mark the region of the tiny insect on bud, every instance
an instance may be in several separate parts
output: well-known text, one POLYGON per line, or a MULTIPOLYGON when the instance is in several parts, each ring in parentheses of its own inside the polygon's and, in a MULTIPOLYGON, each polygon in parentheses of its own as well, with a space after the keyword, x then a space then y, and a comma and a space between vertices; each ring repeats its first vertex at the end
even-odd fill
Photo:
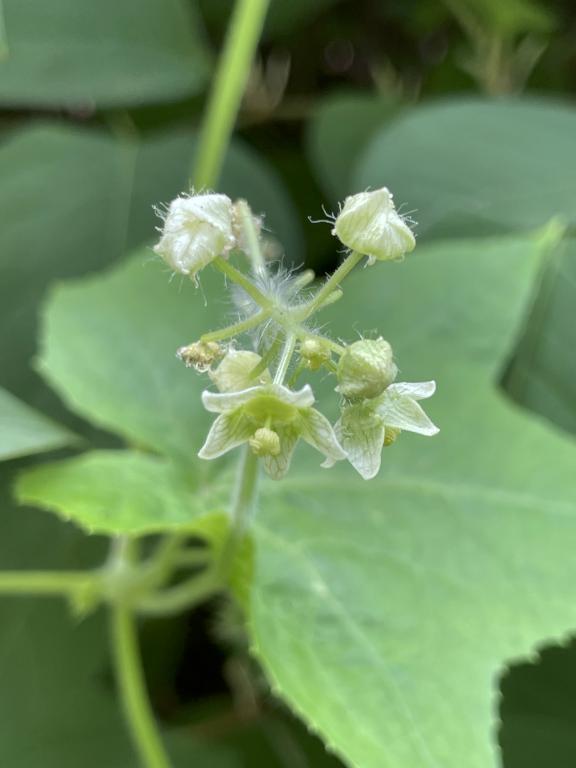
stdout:
POLYGON ((259 457, 268 456, 279 456, 281 449, 281 445, 279 435, 274 431, 268 428, 259 428, 249 440, 249 444, 254 454, 259 457))
POLYGON ((349 399, 363 398, 374 398, 380 395, 394 380, 397 374, 397 368, 393 361, 392 347, 382 337, 375 340, 363 339, 348 346, 340 359, 337 372, 339 384, 336 390, 349 399))
POLYGON ((378 260, 390 260, 397 259, 415 248, 415 238, 404 217, 397 212, 393 201, 393 197, 388 188, 384 187, 374 191, 362 193, 347 197, 341 210, 335 221, 332 234, 338 237, 342 243, 352 250, 368 256, 370 264, 378 260))
POLYGON ((200 372, 204 372, 208 370, 214 361, 223 355, 224 351, 218 343, 214 342, 205 342, 199 341, 179 348, 176 353, 177 357, 185 363, 186 367, 193 367, 200 372))
POLYGON ((307 369, 314 371, 318 370, 331 359, 331 352, 329 344, 322 339, 312 338, 308 338, 301 343, 299 351, 302 361, 307 369))
POLYGON ((271 383, 271 377, 269 371, 265 369, 254 376, 254 371, 261 362, 261 356, 251 350, 229 350, 223 359, 215 370, 208 373, 220 392, 233 392, 263 384, 271 383))
POLYGON ((224 194, 201 194, 178 197, 171 202, 167 212, 163 215, 164 221, 160 240, 154 249, 173 270, 182 274, 194 276, 204 267, 217 257, 227 255, 235 244, 232 222, 232 201, 224 194))

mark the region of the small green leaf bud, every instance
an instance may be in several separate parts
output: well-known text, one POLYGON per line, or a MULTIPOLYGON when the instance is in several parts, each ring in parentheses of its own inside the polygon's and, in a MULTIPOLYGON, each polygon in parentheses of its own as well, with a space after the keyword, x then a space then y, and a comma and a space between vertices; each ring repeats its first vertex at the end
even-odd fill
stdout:
POLYGON ((392 194, 384 187, 374 191, 366 192, 347 197, 341 210, 335 221, 332 234, 338 237, 342 243, 352 250, 369 256, 369 263, 373 263, 377 260, 389 260, 396 259, 413 250, 415 246, 415 238, 404 217, 396 211, 392 194))
POLYGON ((337 375, 339 383, 337 390, 346 397, 351 399, 362 398, 374 398, 379 396, 394 380, 397 374, 397 368, 393 361, 392 347, 382 337, 375 340, 363 339, 348 346, 342 355, 338 364, 337 375))
POLYGON ((201 372, 207 371, 215 360, 222 356, 224 352, 221 346, 215 342, 206 342, 198 341, 179 348, 176 353, 177 357, 185 363, 186 367, 192 367, 201 372))
POLYGON ((274 431, 265 427, 257 429, 253 436, 248 441, 251 448, 254 454, 259 457, 268 456, 279 456, 281 449, 281 445, 279 435, 274 431))
POLYGON ((267 368, 254 377, 253 372, 261 362, 261 356, 251 350, 229 350, 216 369, 208 373, 220 392, 234 392, 260 385, 271 383, 271 377, 267 368))
POLYGON ((232 201, 226 195, 220 194, 182 195, 171 202, 166 213, 156 211, 165 219, 160 240, 154 249, 174 271, 194 277, 199 271, 217 257, 226 255, 236 245, 232 224, 232 201))
POLYGON ((331 352, 329 344, 325 340, 318 338, 308 338, 301 343, 299 351, 301 359, 306 367, 310 370, 314 371, 318 370, 331 359, 331 352))

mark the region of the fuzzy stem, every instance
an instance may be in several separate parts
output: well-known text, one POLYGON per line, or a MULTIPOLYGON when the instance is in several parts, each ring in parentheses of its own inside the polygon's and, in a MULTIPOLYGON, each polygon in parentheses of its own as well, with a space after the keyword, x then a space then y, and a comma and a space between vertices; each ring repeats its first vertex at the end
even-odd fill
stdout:
POLYGON ((139 652, 135 617, 128 607, 117 605, 111 609, 112 642, 117 679, 126 720, 143 767, 148 768, 172 768, 168 758, 156 727, 155 719, 148 698, 139 652))
POLYGON ((239 200, 236 205, 240 213, 240 219, 243 232, 246 240, 247 248, 246 252, 250 260, 252 270, 255 275, 266 275, 266 263, 261 248, 259 235, 255 224, 254 217, 248 203, 244 200, 239 200))
POLYGON ((263 309, 272 309, 272 302, 240 271, 222 257, 218 257, 211 263, 231 280, 238 285, 263 309))
POLYGON ((258 326, 270 316, 270 310, 263 310, 246 319, 221 329, 216 330, 202 335, 200 340, 203 342, 214 342, 223 340, 238 335, 258 326))
POLYGON ((365 256, 353 250, 342 263, 328 279, 324 283, 310 302, 306 305, 306 318, 311 316, 315 311, 321 307, 332 293, 337 289, 339 285, 344 279, 365 256))
POLYGON ((274 380, 274 384, 282 384, 288 370, 294 351, 296 343, 296 335, 293 333, 287 335, 281 357, 279 361, 277 369, 275 373, 274 380))
POLYGON ((221 56, 202 126, 197 154, 197 162, 193 181, 196 188, 211 187, 216 185, 247 81, 268 6, 270 0, 237 0, 228 30, 224 50, 221 56))

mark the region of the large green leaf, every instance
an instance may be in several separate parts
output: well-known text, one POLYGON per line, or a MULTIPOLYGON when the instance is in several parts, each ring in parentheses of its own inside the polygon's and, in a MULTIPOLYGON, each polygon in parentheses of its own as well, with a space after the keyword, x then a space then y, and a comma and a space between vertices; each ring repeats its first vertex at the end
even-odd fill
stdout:
POLYGON ((575 221, 576 178, 567 159, 576 155, 576 110, 564 105, 530 101, 489 102, 460 100, 426 106, 414 110, 385 129, 370 143, 359 163, 356 175, 356 189, 386 185, 394 192, 396 200, 415 213, 421 235, 464 233, 474 235, 500 231, 531 230, 557 215, 575 221))
POLYGON ((53 293, 46 312, 40 367, 43 374, 72 409, 97 425, 118 433, 131 443, 173 456, 192 470, 197 463, 196 455, 204 440, 209 418, 200 405, 200 393, 206 381, 192 370, 186 369, 175 353, 178 347, 199 338, 202 333, 217 325, 217 314, 228 311, 224 303, 224 289, 219 298, 210 285, 223 285, 217 276, 202 277, 203 289, 194 287, 190 281, 172 281, 166 268, 149 251, 144 251, 111 273, 58 287, 53 293))
POLYGON ((74 435, 59 425, 33 409, 5 390, 0 388, 0 460, 10 459, 21 456, 55 449, 68 445, 75 440, 74 435))
MULTIPOLYGON (((486 768, 497 764, 494 736, 498 716, 495 680, 504 665, 514 659, 531 657, 545 640, 561 640, 576 624, 576 502, 572 477, 576 453, 573 443, 513 406, 494 385, 516 335, 540 264, 539 247, 524 240, 487 240, 480 242, 458 241, 421 249, 401 266, 366 270, 352 281, 345 294, 356 328, 379 329, 393 342, 405 381, 436 377, 440 389, 428 408, 442 431, 433 441, 406 435, 385 453, 381 476, 366 484, 343 465, 322 476, 303 467, 281 484, 267 485, 257 519, 255 576, 250 613, 250 630, 255 649, 276 689, 351 764, 365 768, 459 767, 486 768)), ((334 331, 344 334, 351 319, 339 316, 334 331)))
POLYGON ((15 493, 21 503, 38 506, 55 512, 66 520, 72 520, 90 533, 119 534, 140 534, 179 529, 193 529, 196 519, 221 509, 227 499, 227 486, 222 500, 218 498, 218 489, 196 487, 169 463, 162 459, 129 451, 94 451, 66 461, 39 465, 20 475, 15 493))
POLYGON ((95 4, 87 0, 51 0, 50 4, 38 0, 3 0, 8 54, 0 61, 0 102, 6 105, 91 108, 95 106, 128 105, 171 100, 196 92, 205 84, 208 72, 208 58, 192 6, 183 0, 123 0, 119 3, 109 0, 95 4))

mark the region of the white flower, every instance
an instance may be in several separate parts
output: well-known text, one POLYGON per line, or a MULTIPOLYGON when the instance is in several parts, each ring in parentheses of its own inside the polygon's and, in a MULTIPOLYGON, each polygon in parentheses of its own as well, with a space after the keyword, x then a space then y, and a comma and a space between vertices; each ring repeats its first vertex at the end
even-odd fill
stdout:
POLYGON ((415 238, 405 219, 396 210, 391 192, 384 187, 374 191, 360 193, 346 198, 343 206, 335 221, 332 234, 337 236, 343 244, 352 250, 368 256, 371 264, 378 260, 387 260, 396 259, 413 250, 415 246, 415 238))
POLYGON ((235 245, 232 223, 232 201, 224 194, 203 194, 200 195, 181 196, 172 201, 165 215, 160 240, 154 249, 173 270, 182 274, 193 276, 216 257, 226 255, 235 245))
POLYGON ((209 372, 210 377, 220 392, 232 392, 249 388, 259 384, 269 384, 272 380, 269 372, 266 368, 255 377, 252 372, 260 365, 262 358, 256 352, 248 350, 238 350, 230 349, 216 369, 209 372))
POLYGON ((278 479, 286 473, 297 441, 300 437, 326 456, 325 466, 330 466, 337 461, 347 457, 338 442, 330 423, 320 412, 313 408, 314 398, 311 388, 307 385, 298 391, 292 391, 282 385, 271 384, 252 387, 241 391, 228 393, 203 392, 202 401, 207 410, 218 414, 198 455, 205 459, 213 459, 248 441, 255 454, 263 457, 265 470, 273 479, 278 479))
POLYGON ((436 435, 439 430, 428 417, 416 400, 432 397, 436 387, 434 380, 429 382, 411 383, 401 382, 390 385, 378 398, 344 405, 340 419, 335 426, 335 432, 339 442, 345 450, 349 461, 364 479, 371 479, 378 473, 381 463, 381 455, 387 431, 392 442, 399 430, 405 430, 428 436, 436 435))

